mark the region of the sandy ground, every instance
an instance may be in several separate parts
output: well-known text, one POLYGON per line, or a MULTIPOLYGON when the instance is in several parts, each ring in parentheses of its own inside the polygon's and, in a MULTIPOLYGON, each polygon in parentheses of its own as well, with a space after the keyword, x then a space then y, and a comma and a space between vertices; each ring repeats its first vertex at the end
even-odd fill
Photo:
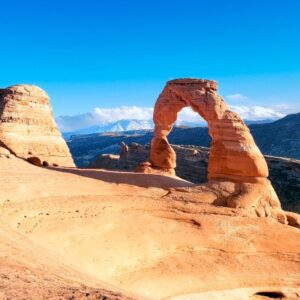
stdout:
POLYGON ((261 297, 274 296, 292 300, 300 298, 300 230, 277 222, 268 218, 243 218, 236 209, 215 206, 187 193, 168 193, 171 187, 188 187, 193 185, 180 179, 162 176, 98 170, 83 170, 62 168, 50 169, 36 167, 16 158, 0 158, 0 299, 106 299, 124 299, 128 297, 143 299, 269 299, 261 297))

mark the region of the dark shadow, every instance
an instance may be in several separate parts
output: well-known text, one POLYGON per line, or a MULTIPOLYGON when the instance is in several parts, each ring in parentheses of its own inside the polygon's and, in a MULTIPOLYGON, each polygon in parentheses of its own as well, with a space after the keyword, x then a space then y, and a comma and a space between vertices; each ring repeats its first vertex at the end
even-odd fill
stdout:
POLYGON ((53 167, 49 167, 46 169, 50 170, 57 171, 65 173, 70 173, 76 175, 98 180, 110 183, 121 184, 136 185, 134 186, 145 187, 169 188, 182 187, 191 187, 196 186, 192 183, 175 177, 170 177, 162 175, 150 174, 136 173, 132 172, 116 171, 112 171, 100 169, 79 169, 73 168, 53 167))
POLYGON ((10 150, 10 154, 11 153, 16 156, 17 156, 15 152, 8 147, 4 142, 0 140, 0 147, 2 147, 8 150, 9 152, 10 150))
POLYGON ((258 292, 254 295, 261 296, 271 299, 281 299, 285 297, 283 293, 282 292, 272 291, 261 291, 263 292, 258 292))

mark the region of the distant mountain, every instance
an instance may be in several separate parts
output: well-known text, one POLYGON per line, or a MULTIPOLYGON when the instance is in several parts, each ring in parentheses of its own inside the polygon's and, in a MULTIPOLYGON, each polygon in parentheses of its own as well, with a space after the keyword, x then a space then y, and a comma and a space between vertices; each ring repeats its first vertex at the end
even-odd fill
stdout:
POLYGON ((277 120, 278 119, 271 119, 255 120, 246 120, 248 119, 244 120, 244 121, 247 125, 258 124, 264 124, 271 123, 277 120))
POLYGON ((272 123, 256 125, 254 124, 249 126, 257 144, 258 144, 263 153, 271 155, 278 156, 300 159, 300 113, 289 115, 272 123))
MULTIPOLYGON (((248 125, 258 146, 264 154, 291 158, 300 159, 300 113, 289 115, 275 122, 259 124, 254 124, 248 125)), ((134 130, 132 131, 127 131, 107 133, 102 133, 86 135, 73 135, 68 142, 72 155, 75 161, 78 166, 87 166, 98 154, 108 153, 117 154, 119 151, 119 143, 123 141, 128 144, 135 142, 144 145, 150 143, 152 136, 152 130, 134 130)), ((168 138, 171 144, 182 145, 191 145, 209 147, 210 143, 210 139, 207 127, 198 127, 190 128, 182 126, 180 127, 174 127, 168 138)))
POLYGON ((153 129, 154 126, 152 121, 150 120, 136 120, 133 119, 129 120, 122 120, 115 122, 109 123, 105 123, 98 125, 81 129, 71 132, 67 132, 63 133, 64 138, 68 139, 69 138, 73 135, 80 135, 97 133, 114 132, 119 132, 136 130, 153 129))

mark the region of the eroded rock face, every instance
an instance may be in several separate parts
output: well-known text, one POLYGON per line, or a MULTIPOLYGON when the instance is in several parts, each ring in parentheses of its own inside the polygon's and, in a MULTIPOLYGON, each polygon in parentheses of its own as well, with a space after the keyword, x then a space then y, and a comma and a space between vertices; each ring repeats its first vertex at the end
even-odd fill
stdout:
POLYGON ((14 154, 22 158, 27 159, 30 157, 38 157, 41 161, 51 165, 56 164, 62 166, 74 167, 74 163, 68 148, 59 131, 56 126, 53 116, 53 114, 48 95, 43 90, 36 86, 32 85, 16 85, 4 89, 0 89, 0 144, 8 149, 14 154))
POLYGON ((169 81, 155 104, 154 114, 155 132, 151 147, 151 155, 150 159, 153 166, 159 168, 174 169, 176 165, 176 158, 174 153, 167 140, 167 136, 171 130, 177 118, 177 113, 183 108, 189 106, 208 122, 209 132, 212 139, 208 171, 208 175, 210 179, 218 178, 227 179, 234 179, 239 181, 243 181, 247 178, 260 177, 264 178, 268 176, 268 169, 264 158, 256 145, 248 128, 240 117, 235 113, 230 111, 227 105, 217 92, 217 84, 215 81, 192 79, 181 79, 177 80, 169 81))
POLYGON ((212 140, 208 165, 208 183, 204 189, 199 189, 199 198, 204 197, 211 193, 211 183, 215 181, 229 183, 234 181, 235 187, 231 193, 223 193, 222 188, 218 192, 216 202, 224 203, 228 206, 245 210, 247 214, 251 215, 255 214, 260 217, 272 216, 282 223, 288 223, 286 215, 281 209, 280 202, 271 184, 268 180, 268 169, 267 164, 262 154, 256 145, 248 127, 238 115, 230 110, 223 98, 218 95, 216 82, 211 80, 191 79, 178 79, 167 82, 155 105, 153 118, 155 126, 153 139, 151 143, 150 164, 142 164, 138 171, 146 173, 156 173, 175 174, 176 160, 176 154, 168 142, 167 138, 177 118, 177 113, 183 108, 189 106, 207 121, 210 135, 212 140))

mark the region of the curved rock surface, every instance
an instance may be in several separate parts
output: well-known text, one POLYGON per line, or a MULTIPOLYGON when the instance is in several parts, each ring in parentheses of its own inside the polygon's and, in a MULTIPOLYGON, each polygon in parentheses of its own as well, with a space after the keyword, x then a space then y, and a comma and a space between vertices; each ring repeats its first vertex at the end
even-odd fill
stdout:
POLYGON ((221 178, 222 179, 234 179, 238 181, 244 181, 259 177, 265 178, 269 175, 267 165, 263 156, 256 145, 248 128, 240 117, 235 113, 229 110, 227 105, 217 92, 217 85, 216 81, 192 79, 176 79, 168 82, 166 86, 156 102, 153 117, 155 125, 154 137, 152 141, 150 159, 153 166, 164 169, 174 169, 176 165, 176 159, 175 154, 167 141, 167 136, 171 130, 177 118, 177 113, 183 108, 189 106, 208 122, 209 132, 212 139, 208 171, 208 175, 209 179, 221 178))
POLYGON ((36 157, 46 164, 53 164, 62 166, 75 167, 74 163, 68 148, 65 142, 56 126, 53 116, 52 110, 48 96, 45 91, 34 85, 15 85, 4 89, 0 89, 0 145, 4 146, 17 156, 21 158, 27 159, 31 157, 36 157))
POLYGON ((277 222, 271 218, 251 218, 238 208, 222 207, 217 198, 220 193, 230 195, 236 187, 234 183, 215 182, 204 192, 181 180, 172 177, 159 175, 72 168, 40 168, 12 156, 11 158, 0 157, 0 178, 1 182, 0 205, 0 299, 127 299, 131 297, 135 299, 185 299, 223 299, 238 300, 263 299, 260 294, 278 295, 277 299, 300 299, 300 230, 277 222))
POLYGON ((290 224, 299 224, 299 219, 295 223, 294 216, 288 216, 282 211, 280 202, 271 184, 268 180, 268 169, 267 164, 262 154, 256 145, 250 131, 238 114, 231 111, 223 99, 217 92, 217 83, 211 80, 193 79, 178 79, 167 82, 155 105, 153 118, 155 126, 153 138, 151 142, 150 163, 142 164, 137 171, 147 173, 155 173, 175 175, 176 157, 175 152, 168 142, 167 138, 177 118, 177 113, 183 108, 189 106, 207 121, 210 135, 212 139, 208 165, 208 183, 198 196, 200 198, 212 193, 211 185, 214 181, 235 183, 235 187, 230 194, 220 192, 217 201, 231 207, 237 207, 245 209, 250 215, 255 214, 260 217, 275 217, 279 222, 286 223, 291 219, 290 224))

